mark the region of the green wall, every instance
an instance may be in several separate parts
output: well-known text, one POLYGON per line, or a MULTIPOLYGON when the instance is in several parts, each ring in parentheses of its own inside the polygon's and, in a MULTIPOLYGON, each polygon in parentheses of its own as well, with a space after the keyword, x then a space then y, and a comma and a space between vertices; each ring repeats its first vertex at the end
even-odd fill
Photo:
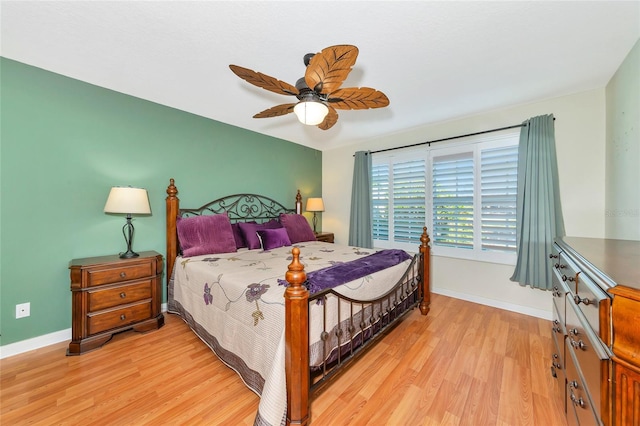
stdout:
POLYGON ((148 190, 153 215, 134 219, 135 230, 134 251, 153 250, 165 253, 165 192, 170 178, 175 178, 183 207, 196 207, 219 196, 242 192, 261 193, 293 207, 296 188, 304 197, 321 195, 322 153, 316 150, 235 127, 108 90, 0 57, 1 128, 0 139, 0 346, 70 328, 71 324, 71 299, 68 264, 74 258, 118 253, 126 248, 121 230, 125 217, 104 214, 103 209, 110 187, 121 185, 141 186, 148 190), (31 302, 31 317, 15 319, 15 304, 31 302))

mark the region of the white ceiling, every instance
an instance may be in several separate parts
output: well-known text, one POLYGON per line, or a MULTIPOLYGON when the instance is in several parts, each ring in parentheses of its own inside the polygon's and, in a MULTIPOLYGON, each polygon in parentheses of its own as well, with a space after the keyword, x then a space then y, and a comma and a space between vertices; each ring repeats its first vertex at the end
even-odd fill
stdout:
POLYGON ((640 36, 640 1, 512 1, 506 2, 370 1, 111 1, 1 1, 1 56, 124 93, 313 148, 324 150, 431 123, 439 122, 498 108, 604 87, 640 36), (277 104, 295 102, 295 98, 276 94, 247 84, 228 69, 230 63, 259 71, 294 85, 304 73, 303 55, 336 44, 354 44, 360 49, 358 59, 343 87, 372 87, 384 92, 390 99, 390 107, 375 110, 341 111, 338 123, 328 131, 300 124, 293 114, 275 118, 253 119, 254 114, 277 104))

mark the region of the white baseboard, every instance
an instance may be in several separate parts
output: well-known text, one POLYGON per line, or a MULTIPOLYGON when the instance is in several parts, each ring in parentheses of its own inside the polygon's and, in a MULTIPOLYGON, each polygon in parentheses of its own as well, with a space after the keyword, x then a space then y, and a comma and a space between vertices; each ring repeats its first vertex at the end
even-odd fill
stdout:
POLYGON ((552 320, 552 312, 535 308, 528 307, 497 300, 485 298, 478 296, 465 293, 461 293, 442 288, 434 288, 430 289, 433 293, 484 305, 506 310, 531 316, 548 320, 552 320))
POLYGON ((0 346, 0 359, 6 358, 12 356, 47 346, 65 341, 70 341, 72 336, 71 332, 71 328, 63 330, 32 338, 6 345, 0 346))
MULTIPOLYGON (((71 328, 62 330, 44 335, 10 344, 6 345, 0 346, 0 359, 6 358, 12 356, 47 346, 65 341, 70 341, 72 336, 72 331, 71 328)), ((167 308, 167 304, 163 303, 161 307, 162 312, 166 312, 167 308)))

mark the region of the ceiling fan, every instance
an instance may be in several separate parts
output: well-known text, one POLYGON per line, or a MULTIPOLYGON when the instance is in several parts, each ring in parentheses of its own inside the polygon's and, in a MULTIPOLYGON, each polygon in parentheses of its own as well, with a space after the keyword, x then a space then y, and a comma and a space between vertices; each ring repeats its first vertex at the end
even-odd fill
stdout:
POLYGON ((254 85, 279 94, 295 96, 299 102, 278 105, 263 111, 253 116, 255 118, 264 118, 280 116, 295 112, 301 122, 310 125, 316 125, 323 130, 327 130, 337 123, 338 117, 336 109, 353 110, 385 107, 389 104, 389 100, 385 94, 375 89, 366 87, 356 88, 340 88, 356 61, 358 53, 358 47, 351 45, 338 45, 327 47, 317 54, 310 53, 303 56, 306 67, 305 75, 296 82, 295 86, 258 72, 235 65, 229 65, 230 69, 239 77, 254 85))

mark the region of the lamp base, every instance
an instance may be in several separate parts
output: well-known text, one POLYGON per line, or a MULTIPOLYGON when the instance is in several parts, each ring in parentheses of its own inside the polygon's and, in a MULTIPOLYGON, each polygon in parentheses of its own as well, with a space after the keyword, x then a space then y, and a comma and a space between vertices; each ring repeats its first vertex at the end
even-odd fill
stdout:
POLYGON ((119 258, 124 259, 134 258, 140 255, 132 250, 132 242, 134 233, 134 229, 133 225, 131 221, 131 216, 129 213, 127 216, 127 221, 122 229, 125 240, 127 244, 127 251, 120 254, 119 258))
POLYGON ((139 257, 139 254, 129 250, 129 251, 122 253, 121 252, 119 257, 122 259, 127 259, 132 258, 139 257))

